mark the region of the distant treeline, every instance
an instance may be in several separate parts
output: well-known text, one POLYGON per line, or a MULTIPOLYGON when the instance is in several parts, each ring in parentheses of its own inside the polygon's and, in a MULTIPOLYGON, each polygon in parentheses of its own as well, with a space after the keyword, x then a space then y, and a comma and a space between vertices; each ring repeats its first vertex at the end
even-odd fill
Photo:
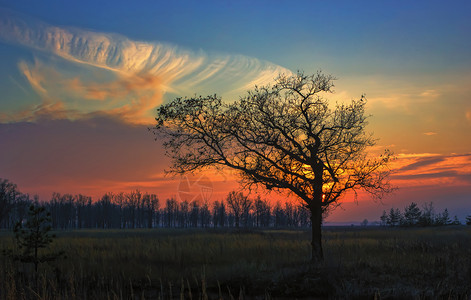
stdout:
POLYGON ((43 205, 51 214, 52 228, 59 229, 101 228, 138 228, 177 227, 183 228, 196 227, 290 227, 295 228, 310 227, 310 215, 308 210, 303 207, 287 203, 271 205, 270 202, 259 197, 252 199, 239 192, 231 192, 224 200, 211 203, 203 203, 196 201, 178 201, 174 199, 168 199, 161 201, 156 194, 142 193, 138 190, 127 193, 107 193, 98 200, 93 202, 90 196, 53 193, 51 200, 39 202, 37 197, 32 198, 27 194, 20 193, 16 185, 5 179, 0 179, 0 228, 11 228, 15 223, 26 219, 29 206, 35 204, 43 205))
MULTIPOLYGON (((424 204, 421 210, 416 203, 412 202, 411 204, 405 207, 403 213, 398 209, 391 208, 388 214, 385 210, 384 210, 380 218, 382 226, 402 226, 406 227, 415 226, 433 226, 456 225, 460 225, 461 223, 456 215, 452 220, 447 209, 445 208, 443 212, 436 214, 432 202, 424 204)), ((466 217, 466 224, 471 225, 471 216, 466 217)))

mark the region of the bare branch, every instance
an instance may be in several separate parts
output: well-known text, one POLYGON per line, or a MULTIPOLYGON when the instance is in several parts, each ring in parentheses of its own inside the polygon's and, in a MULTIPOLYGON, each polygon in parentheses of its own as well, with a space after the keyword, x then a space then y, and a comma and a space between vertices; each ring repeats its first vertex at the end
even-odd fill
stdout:
POLYGON ((161 138, 167 151, 173 162, 170 172, 177 173, 191 172, 199 169, 224 166, 238 171, 242 182, 248 186, 259 185, 269 189, 288 191, 304 201, 311 211, 313 222, 321 222, 321 214, 331 207, 335 207, 347 192, 358 193, 361 189, 380 199, 394 189, 389 183, 387 166, 392 154, 386 151, 379 159, 368 156, 367 149, 375 144, 375 140, 365 130, 367 119, 365 112, 366 99, 362 97, 345 104, 330 105, 322 94, 332 92, 334 77, 319 72, 309 76, 299 71, 295 76, 280 76, 273 86, 257 87, 245 96, 231 104, 224 104, 218 96, 180 98, 160 107, 157 112, 157 125, 153 130, 157 138, 161 138))

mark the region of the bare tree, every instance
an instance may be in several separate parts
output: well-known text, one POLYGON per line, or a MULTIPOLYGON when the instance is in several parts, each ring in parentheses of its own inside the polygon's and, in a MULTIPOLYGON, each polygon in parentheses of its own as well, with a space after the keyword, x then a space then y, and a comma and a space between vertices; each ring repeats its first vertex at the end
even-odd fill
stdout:
POLYGON ((200 213, 201 226, 205 228, 209 227, 211 222, 211 213, 208 205, 205 201, 201 206, 200 210, 199 214, 200 213))
POLYGON ((226 208, 224 202, 225 201, 218 202, 220 201, 215 201, 213 204, 213 226, 215 227, 219 226, 220 227, 224 227, 226 224, 226 208))
POLYGON ((10 224, 4 224, 4 220, 8 222, 8 216, 10 212, 14 206, 17 198, 20 194, 15 183, 10 182, 6 179, 0 178, 0 228, 5 227, 9 227, 10 224))
POLYGON ((239 229, 240 222, 242 218, 246 227, 248 214, 252 206, 252 201, 245 195, 241 192, 232 191, 228 195, 226 199, 227 204, 229 209, 233 213, 235 221, 235 227, 239 229))
POLYGON ((213 167, 228 167, 238 171, 242 184, 249 187, 254 185, 281 192, 288 192, 302 200, 311 213, 312 233, 312 261, 322 261, 321 228, 323 212, 338 205, 340 199, 349 191, 356 195, 359 190, 364 190, 379 198, 393 190, 387 179, 389 171, 386 167, 392 155, 386 151, 380 157, 373 157, 365 150, 376 144, 371 135, 365 132, 367 121, 365 114, 366 99, 362 97, 347 104, 336 104, 332 108, 322 94, 332 91, 334 77, 319 72, 309 76, 299 72, 292 76, 280 76, 272 86, 257 87, 247 95, 230 104, 224 103, 218 96, 179 98, 158 108, 154 133, 164 140, 164 146, 173 161, 170 172, 180 174, 213 167))
POLYGON ((262 200, 260 196, 258 196, 254 201, 253 207, 254 205, 255 225, 258 227, 268 227, 270 222, 270 215, 271 209, 268 201, 266 200, 262 200))

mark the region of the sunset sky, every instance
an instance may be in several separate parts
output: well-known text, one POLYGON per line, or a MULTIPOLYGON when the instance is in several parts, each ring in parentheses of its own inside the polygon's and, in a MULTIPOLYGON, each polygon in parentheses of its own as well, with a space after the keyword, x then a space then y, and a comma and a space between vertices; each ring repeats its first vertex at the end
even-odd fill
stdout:
POLYGON ((230 171, 179 178, 165 177, 163 171, 170 165, 159 143, 147 129, 153 126, 156 107, 179 96, 218 94, 226 101, 233 101, 257 85, 266 85, 279 75, 301 70, 311 74, 320 69, 337 77, 332 102, 348 100, 366 95, 371 116, 368 129, 379 139, 375 150, 390 149, 396 154, 391 181, 400 189, 381 202, 375 202, 365 195, 355 204, 349 199, 326 219, 331 222, 378 220, 381 212, 392 207, 401 208, 413 201, 421 203, 433 201, 438 212, 445 208, 462 219, 471 212, 471 1, 114 1, 0 1, 0 176, 17 184, 23 193, 37 194, 46 201, 53 192, 91 195, 96 199, 106 192, 130 191, 134 189, 158 194, 161 199, 182 196, 182 191, 195 195, 204 187, 206 200, 219 200, 237 186, 230 171))

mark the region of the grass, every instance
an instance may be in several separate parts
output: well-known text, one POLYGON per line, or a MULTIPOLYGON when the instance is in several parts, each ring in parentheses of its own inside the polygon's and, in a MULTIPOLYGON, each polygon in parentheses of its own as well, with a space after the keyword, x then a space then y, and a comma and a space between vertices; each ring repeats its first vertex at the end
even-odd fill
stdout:
MULTIPOLYGON (((308 263, 310 251, 310 232, 293 230, 264 230, 237 232, 227 230, 173 229, 133 230, 84 230, 59 232, 51 250, 64 250, 68 256, 50 264, 41 266, 38 276, 34 277, 30 266, 10 261, 8 257, 0 257, 0 299, 167 299, 171 298, 196 299, 228 299, 241 297, 250 298, 285 298, 384 299, 471 299, 471 227, 454 227, 403 229, 369 228, 325 228, 324 233, 325 263, 319 266, 312 266, 308 263)), ((0 244, 7 248, 13 247, 12 233, 0 232, 0 244)))
POLYGON ((457 227, 432 228, 352 231, 336 235, 326 242, 327 256, 326 264, 341 280, 340 285, 335 286, 337 294, 361 297, 362 295, 376 293, 385 298, 415 298, 419 299, 430 298, 462 298, 467 299, 471 297, 471 228, 457 227))

